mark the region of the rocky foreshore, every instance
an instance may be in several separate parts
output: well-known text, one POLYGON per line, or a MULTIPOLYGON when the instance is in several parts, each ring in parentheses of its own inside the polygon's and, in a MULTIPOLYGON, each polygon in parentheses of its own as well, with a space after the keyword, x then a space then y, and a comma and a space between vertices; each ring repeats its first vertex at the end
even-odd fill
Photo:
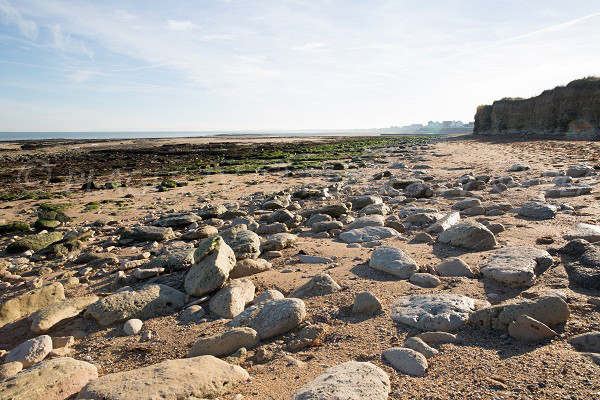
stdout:
POLYGON ((319 168, 271 169, 233 174, 177 175, 150 185, 140 179, 127 186, 107 186, 100 176, 89 186, 54 199, 4 199, 0 246, 0 399, 291 399, 518 398, 600 398, 600 209, 598 193, 600 171, 597 143, 476 141, 463 138, 435 138, 371 144, 323 163, 319 168))

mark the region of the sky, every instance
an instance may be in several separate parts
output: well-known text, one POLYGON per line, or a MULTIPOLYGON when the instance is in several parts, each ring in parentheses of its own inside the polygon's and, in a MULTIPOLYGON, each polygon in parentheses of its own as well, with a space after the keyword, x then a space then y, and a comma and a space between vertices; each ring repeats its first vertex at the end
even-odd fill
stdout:
POLYGON ((504 97, 528 97, 585 76, 600 75, 600 5, 599 1, 509 0, 445 0, 441 1, 353 0, 0 0, 0 131, 125 131, 351 129, 394 126, 438 120, 472 121, 477 106, 504 97))

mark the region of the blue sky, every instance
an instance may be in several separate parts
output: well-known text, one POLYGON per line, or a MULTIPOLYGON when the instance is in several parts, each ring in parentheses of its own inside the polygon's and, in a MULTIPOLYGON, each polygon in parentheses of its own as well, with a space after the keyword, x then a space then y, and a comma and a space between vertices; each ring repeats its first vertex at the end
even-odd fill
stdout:
POLYGON ((583 76, 600 75, 600 4, 596 1, 497 1, 287 0, 196 0, 192 1, 126 0, 0 0, 0 131, 205 130, 320 129, 381 127, 433 120, 472 120, 476 106, 505 96, 528 97, 583 76))

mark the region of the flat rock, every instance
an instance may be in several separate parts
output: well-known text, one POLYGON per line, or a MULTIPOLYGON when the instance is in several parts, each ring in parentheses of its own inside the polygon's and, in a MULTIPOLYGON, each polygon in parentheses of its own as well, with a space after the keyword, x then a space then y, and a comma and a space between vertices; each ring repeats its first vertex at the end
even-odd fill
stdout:
POLYGON ((410 276, 419 271, 419 266, 411 257, 402 250, 398 248, 390 246, 378 246, 373 252, 370 259, 369 264, 370 267, 398 277, 402 279, 408 279, 410 276))
POLYGON ((486 265, 481 268, 482 275, 486 277, 511 286, 532 286, 535 282, 538 273, 552 265, 553 261, 552 257, 547 251, 530 247, 507 247, 498 250, 491 255, 486 265))
POLYGON ((92 295, 66 299, 58 303, 52 304, 37 311, 29 317, 29 321, 32 323, 31 330, 34 333, 42 333, 50 329, 61 321, 78 315, 82 312, 90 305, 99 300, 98 296, 92 295))
POLYGON ((289 400, 387 400, 391 390, 389 378, 385 372, 380 368, 370 363, 366 362, 348 361, 328 369, 312 381, 306 384, 293 395, 289 400))
POLYGON ((428 363, 424 355, 412 349, 399 347, 395 347, 383 351, 383 357, 396 369, 403 373, 414 376, 420 376, 424 375, 428 367, 428 363))
POLYGON ((438 238, 438 242, 450 244, 454 246, 477 250, 487 250, 492 249, 497 246, 496 238, 492 232, 487 229, 484 225, 476 222, 463 222, 452 226, 442 232, 438 238))
POLYGON ((404 347, 414 350, 422 354, 426 358, 431 358, 435 356, 439 353, 436 349, 428 345, 425 341, 420 338, 416 337, 408 337, 404 343, 404 347))
POLYGON ((312 278, 306 283, 291 293, 290 293, 289 297, 294 298, 305 298, 325 295, 337 292, 341 290, 341 287, 335 282, 331 276, 325 273, 319 273, 312 278))
POLYGON ((43 360, 52 349, 52 340, 50 336, 46 335, 42 335, 23 342, 9 352, 4 361, 5 363, 14 362, 21 362, 24 368, 27 368, 43 360))
POLYGON ((583 239, 591 243, 600 241, 600 226, 582 223, 579 223, 574 230, 569 231, 564 237, 566 240, 583 239))
POLYGON ((45 248, 46 247, 63 239, 63 234, 59 232, 49 232, 47 233, 43 233, 28 235, 9 244, 6 248, 6 253, 9 254, 21 253, 30 250, 36 252, 45 248))
POLYGON ((556 332, 543 323, 532 318, 524 314, 509 324, 508 331, 511 337, 521 340, 528 341, 536 341, 545 339, 551 337, 557 336, 556 332))
POLYGON ((511 323, 517 319, 520 315, 526 315, 550 327, 566 322, 570 315, 570 311, 566 302, 558 296, 552 295, 546 295, 533 300, 526 300, 516 301, 506 304, 501 304, 481 309, 472 314, 469 323, 472 325, 506 331, 511 323))
POLYGON ((568 187, 557 189, 553 189, 549 190, 545 193, 545 197, 550 198, 573 197, 579 196, 586 195, 592 192, 592 187, 574 186, 576 187, 568 187))
POLYGON ((248 308, 234 318, 229 324, 233 327, 248 326, 257 331, 260 341, 283 334, 293 329, 301 323, 306 316, 306 309, 303 301, 295 298, 287 298, 285 299, 277 299, 254 305, 248 308))
POLYGON ((429 344, 452 343, 456 343, 458 340, 457 336, 453 334, 446 332, 435 331, 431 332, 424 332, 417 335, 415 337, 420 339, 424 341, 425 343, 429 344))
POLYGON ((402 297, 392 306, 392 320, 403 323, 420 329, 426 331, 453 331, 461 327, 468 321, 471 314, 475 311, 478 306, 484 306, 480 301, 458 294, 428 294, 424 295, 415 295, 402 297))
POLYGON ((219 288, 225 283, 229 276, 229 272, 234 268, 236 262, 236 258, 233 251, 219 235, 211 238, 204 239, 199 245, 194 254, 194 259, 195 263, 188 272, 185 278, 184 286, 187 293, 198 297, 211 292, 219 288))
POLYGON ((354 221, 349 224, 346 229, 350 230, 362 228, 370 226, 376 226, 383 227, 385 223, 385 219, 382 215, 372 214, 374 215, 369 215, 358 218, 354 221))
POLYGON ((212 356, 208 355, 190 358, 170 360, 130 371, 107 374, 88 384, 82 389, 77 398, 89 400, 153 400, 157 399, 212 398, 219 396, 249 379, 248 373, 241 367, 229 364, 212 356))
POLYGON ((254 329, 246 327, 235 328, 223 333, 200 339, 196 341, 186 356, 191 357, 206 355, 212 355, 217 357, 226 356, 234 353, 241 348, 251 349, 258 345, 259 341, 257 333, 254 329))
POLYGON ((85 317, 94 319, 104 326, 123 321, 132 318, 146 319, 169 314, 175 313, 183 307, 185 300, 185 294, 168 286, 155 284, 145 286, 138 290, 124 291, 107 296, 90 305, 84 313, 85 317))
POLYGON ((582 239, 575 239, 568 243, 561 251, 577 258, 566 261, 565 266, 569 276, 569 279, 581 287, 589 289, 600 289, 600 248, 582 239))
POLYGON ((301 263, 306 264, 326 264, 331 263, 334 261, 330 258, 326 257, 313 256, 307 255, 299 255, 298 258, 301 263))
POLYGON ((393 228, 377 226, 368 226, 368 227, 350 230, 351 231, 340 233, 339 238, 343 241, 347 243, 359 243, 372 241, 395 237, 399 236, 399 232, 393 228))
POLYGON ((159 219, 153 223, 154 226, 167 227, 177 227, 188 226, 195 222, 203 220, 197 215, 192 213, 179 213, 165 216, 159 219))
POLYGON ((553 205, 540 202, 532 202, 523 203, 518 212, 518 216, 519 215, 526 218, 537 220, 544 220, 551 219, 555 217, 559 207, 553 205))
POLYGON ((49 285, 25 293, 8 300, 0 305, 0 327, 30 315, 42 308, 63 301, 65 298, 63 284, 56 282, 49 285))
POLYGON ((89 382, 98 378, 97 368, 92 364, 82 361, 69 358, 57 358, 42 362, 28 369, 9 379, 0 382, 0 398, 4 399, 19 400, 41 399, 46 400, 64 400, 76 394, 89 382))
MULTIPOLYGON (((12 377, 23 370, 23 365, 21 362, 15 361, 14 362, 10 362, 0 365, 0 382, 4 380, 12 377)), ((1 388, 0 390, 0 395, 1 393, 1 388)))
POLYGON ((230 319, 233 318, 244 310, 245 306, 254 299, 255 287, 252 281, 244 278, 231 280, 212 297, 209 302, 209 309, 214 313, 221 317, 230 319))
POLYGON ((600 332, 596 331, 591 331, 593 332, 589 332, 577 335, 569 339, 569 343, 573 346, 579 351, 587 352, 600 353, 600 332))
POLYGON ((409 281, 412 283, 421 287, 429 288, 438 287, 441 283, 440 279, 434 275, 427 273, 415 273, 410 276, 409 281))
POLYGON ((168 227, 146 226, 139 226, 131 229, 127 229, 121 236, 121 240, 133 240, 137 242, 143 242, 164 241, 176 238, 172 228, 168 227))

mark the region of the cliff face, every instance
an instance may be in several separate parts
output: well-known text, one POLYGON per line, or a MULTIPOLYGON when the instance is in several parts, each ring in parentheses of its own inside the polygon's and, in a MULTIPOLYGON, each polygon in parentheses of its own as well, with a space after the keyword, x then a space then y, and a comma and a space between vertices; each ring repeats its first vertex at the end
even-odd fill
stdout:
POLYGON ((569 134, 587 136, 600 136, 600 78, 588 78, 574 81, 565 86, 545 91, 538 96, 527 99, 505 99, 496 101, 492 104, 478 107, 475 117, 474 134, 492 134, 497 133, 531 135, 539 134, 544 135, 564 135, 569 134))

